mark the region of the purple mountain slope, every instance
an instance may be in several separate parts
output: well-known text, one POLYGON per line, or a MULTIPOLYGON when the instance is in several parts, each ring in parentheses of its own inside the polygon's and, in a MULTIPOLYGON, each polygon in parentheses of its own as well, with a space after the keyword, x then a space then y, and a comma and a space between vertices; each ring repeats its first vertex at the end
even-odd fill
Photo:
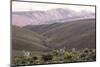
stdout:
POLYGON ((49 24, 57 22, 61 22, 74 20, 83 19, 91 18, 95 18, 95 13, 83 11, 79 12, 75 12, 75 11, 69 9, 57 8, 58 9, 54 9, 45 11, 28 11, 14 12, 12 14, 12 24, 15 25, 19 26, 34 25, 49 24))

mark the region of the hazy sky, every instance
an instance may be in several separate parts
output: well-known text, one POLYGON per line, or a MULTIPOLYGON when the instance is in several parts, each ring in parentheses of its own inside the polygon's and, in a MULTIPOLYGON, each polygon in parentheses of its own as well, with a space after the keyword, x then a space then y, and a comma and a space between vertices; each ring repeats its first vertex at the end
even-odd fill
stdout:
POLYGON ((12 11, 24 11, 37 10, 43 10, 41 11, 46 10, 48 10, 58 8, 65 8, 77 11, 84 11, 95 12, 95 7, 91 6, 86 6, 72 5, 65 5, 55 4, 51 4, 39 3, 35 3, 21 2, 12 2, 12 11))

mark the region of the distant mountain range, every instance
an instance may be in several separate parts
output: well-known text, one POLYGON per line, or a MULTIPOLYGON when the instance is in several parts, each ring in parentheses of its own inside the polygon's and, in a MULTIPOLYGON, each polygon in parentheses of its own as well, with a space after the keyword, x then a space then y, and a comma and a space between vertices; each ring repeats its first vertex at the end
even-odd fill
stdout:
POLYGON ((24 11, 16 12, 12 12, 12 24, 15 25, 20 26, 35 25, 47 24, 58 23, 62 23, 68 21, 73 21, 71 20, 75 21, 74 20, 84 19, 88 18, 87 19, 91 18, 95 18, 95 13, 83 11, 79 12, 72 11, 74 10, 59 8, 55 8, 57 9, 53 9, 45 11, 24 11))

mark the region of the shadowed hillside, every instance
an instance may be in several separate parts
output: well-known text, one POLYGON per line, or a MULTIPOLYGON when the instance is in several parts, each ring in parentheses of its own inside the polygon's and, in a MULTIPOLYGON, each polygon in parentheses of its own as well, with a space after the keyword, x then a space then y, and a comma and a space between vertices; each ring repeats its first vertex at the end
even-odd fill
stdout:
POLYGON ((12 42, 13 46, 12 44, 13 50, 19 50, 32 51, 45 51, 49 50, 49 48, 43 45, 45 45, 44 37, 43 36, 38 34, 39 33, 33 32, 31 31, 26 29, 14 26, 12 26, 13 31, 12 29, 13 35, 13 42, 12 40, 13 44, 12 42))
POLYGON ((36 26, 32 25, 34 26, 26 26, 25 28, 29 29, 35 32, 37 32, 41 34, 46 37, 47 37, 46 41, 48 44, 47 43, 48 47, 55 49, 58 48, 64 48, 69 49, 74 48, 78 49, 89 48, 95 48, 95 19, 84 19, 82 20, 72 21, 64 23, 60 23, 48 24, 36 26))
POLYGON ((42 33, 46 32, 54 28, 62 25, 64 23, 52 23, 54 24, 49 24, 37 25, 28 25, 23 27, 26 28, 36 32, 41 34, 42 33))

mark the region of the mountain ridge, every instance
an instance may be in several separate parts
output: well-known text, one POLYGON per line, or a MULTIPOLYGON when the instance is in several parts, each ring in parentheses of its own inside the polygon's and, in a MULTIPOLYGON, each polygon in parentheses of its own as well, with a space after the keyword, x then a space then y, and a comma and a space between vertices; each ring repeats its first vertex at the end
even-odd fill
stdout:
POLYGON ((50 24, 54 22, 52 21, 57 22, 66 22, 64 21, 71 19, 69 20, 84 18, 82 19, 87 18, 91 18, 91 17, 95 18, 95 13, 92 13, 91 11, 91 13, 83 11, 82 12, 80 11, 81 12, 76 12, 72 10, 68 9, 59 8, 55 9, 44 11, 38 11, 40 10, 36 11, 26 11, 16 12, 12 12, 12 23, 15 25, 22 26, 29 25, 33 25, 31 24, 35 25, 46 24, 50 24))

